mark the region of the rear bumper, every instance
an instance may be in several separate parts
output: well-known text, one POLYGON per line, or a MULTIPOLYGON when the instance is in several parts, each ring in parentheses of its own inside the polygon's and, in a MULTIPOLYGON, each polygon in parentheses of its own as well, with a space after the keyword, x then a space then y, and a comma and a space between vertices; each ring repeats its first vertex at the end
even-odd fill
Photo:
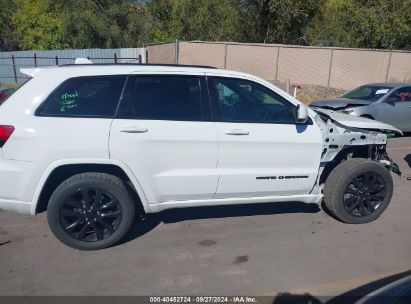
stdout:
POLYGON ((35 211, 33 207, 33 196, 39 179, 37 163, 2 159, 0 155, 0 209, 10 211, 27 214, 34 214, 35 211))

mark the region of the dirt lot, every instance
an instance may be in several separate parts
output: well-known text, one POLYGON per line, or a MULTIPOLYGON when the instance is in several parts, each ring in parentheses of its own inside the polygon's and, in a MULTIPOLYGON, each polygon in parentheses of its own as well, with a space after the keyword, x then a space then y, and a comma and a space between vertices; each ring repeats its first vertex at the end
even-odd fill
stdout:
POLYGON ((411 176, 411 137, 390 140, 390 154, 400 164, 405 176, 395 178, 396 187, 392 203, 382 217, 375 222, 364 225, 349 225, 343 224, 330 217, 316 205, 306 205, 297 203, 176 210, 149 217, 145 222, 144 231, 138 231, 142 227, 137 225, 126 241, 116 247, 95 252, 80 252, 64 246, 53 237, 47 225, 45 213, 35 217, 0 212, 0 295, 240 295, 274 295, 280 292, 296 294, 308 293, 314 296, 335 296, 350 291, 360 294, 368 291, 384 278, 390 279, 392 275, 404 276, 411 268, 411 200, 411 181, 407 181, 407 176, 411 176))

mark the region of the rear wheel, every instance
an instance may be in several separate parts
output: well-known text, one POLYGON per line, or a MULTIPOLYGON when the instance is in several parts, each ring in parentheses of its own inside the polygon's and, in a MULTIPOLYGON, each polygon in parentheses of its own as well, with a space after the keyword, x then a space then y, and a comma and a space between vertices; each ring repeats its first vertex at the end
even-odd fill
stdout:
POLYGON ((324 193, 324 197, 325 205, 332 214, 345 223, 359 224, 373 221, 381 215, 387 207, 391 200, 393 192, 393 181, 390 172, 379 163, 366 159, 351 159, 341 163, 332 171, 325 184, 324 193))
POLYGON ((48 206, 48 220, 50 228, 56 237, 65 244, 71 247, 82 250, 93 250, 105 248, 113 245, 122 239, 130 228, 134 218, 135 206, 124 183, 117 177, 111 175, 100 173, 84 173, 72 177, 63 182, 54 192, 51 197, 48 206))

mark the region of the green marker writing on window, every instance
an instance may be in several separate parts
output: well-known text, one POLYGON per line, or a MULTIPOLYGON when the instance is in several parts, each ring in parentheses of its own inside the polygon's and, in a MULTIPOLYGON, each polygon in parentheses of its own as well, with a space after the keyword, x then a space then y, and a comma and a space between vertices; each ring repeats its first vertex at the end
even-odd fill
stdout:
POLYGON ((71 109, 77 107, 76 100, 79 96, 79 95, 77 91, 72 92, 74 93, 70 93, 68 92, 61 95, 61 105, 60 112, 65 112, 66 110, 67 109, 71 109))

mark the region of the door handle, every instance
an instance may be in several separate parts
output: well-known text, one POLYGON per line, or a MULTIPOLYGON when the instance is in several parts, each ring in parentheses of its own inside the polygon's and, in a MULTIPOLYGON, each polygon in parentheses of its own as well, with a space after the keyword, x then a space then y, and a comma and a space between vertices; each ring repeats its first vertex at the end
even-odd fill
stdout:
POLYGON ((127 133, 144 133, 148 132, 148 129, 136 126, 132 126, 128 127, 124 127, 124 128, 120 130, 120 132, 127 133))
POLYGON ((235 129, 231 130, 225 131, 225 134, 230 135, 249 135, 249 131, 245 130, 238 129, 235 129))

